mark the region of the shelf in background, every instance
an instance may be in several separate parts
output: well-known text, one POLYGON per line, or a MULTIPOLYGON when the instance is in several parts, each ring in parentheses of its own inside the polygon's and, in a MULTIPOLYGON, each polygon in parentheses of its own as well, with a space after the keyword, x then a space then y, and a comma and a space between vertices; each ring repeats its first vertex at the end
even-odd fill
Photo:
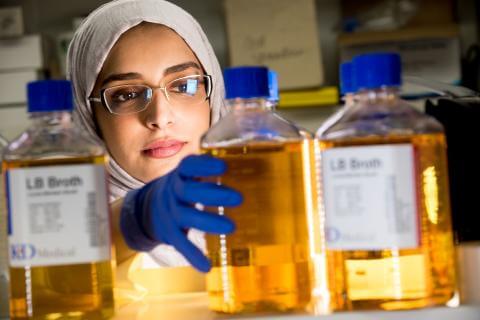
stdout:
POLYGON ((290 91, 286 91, 280 92, 279 103, 278 108, 288 108, 311 107, 316 107, 337 105, 339 102, 339 95, 338 88, 334 86, 329 86, 316 89, 306 90, 290 91))

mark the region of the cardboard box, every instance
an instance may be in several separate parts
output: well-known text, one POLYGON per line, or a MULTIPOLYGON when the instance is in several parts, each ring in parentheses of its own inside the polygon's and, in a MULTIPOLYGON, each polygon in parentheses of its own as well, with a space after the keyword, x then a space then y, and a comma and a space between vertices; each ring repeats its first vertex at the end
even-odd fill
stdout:
POLYGON ((234 66, 245 65, 264 65, 278 72, 279 78, 279 90, 285 90, 318 87, 324 83, 324 78, 314 0, 225 0, 227 33, 229 46, 230 65, 234 66))
MULTIPOLYGON (((372 52, 397 52, 401 57, 402 61, 403 75, 414 76, 451 84, 459 84, 461 79, 461 52, 458 33, 458 28, 454 25, 448 26, 406 29, 395 31, 352 33, 339 36, 340 55, 341 61, 349 61, 357 54, 372 52)), ((402 95, 409 97, 422 96, 431 93, 425 88, 405 83, 402 87, 402 95)))
POLYGON ((38 71, 34 70, 23 70, 25 71, 10 72, 6 72, 0 73, 0 105, 24 104, 27 102, 27 98, 26 87, 28 82, 40 79, 38 71))
POLYGON ((22 35, 24 31, 22 10, 20 6, 15 7, 10 7, 0 8, 0 38, 17 37, 22 35))
POLYGON ((44 57, 42 47, 42 40, 40 35, 29 35, 24 37, 4 39, 0 40, 0 72, 17 70, 20 69, 42 69, 44 66, 44 57))

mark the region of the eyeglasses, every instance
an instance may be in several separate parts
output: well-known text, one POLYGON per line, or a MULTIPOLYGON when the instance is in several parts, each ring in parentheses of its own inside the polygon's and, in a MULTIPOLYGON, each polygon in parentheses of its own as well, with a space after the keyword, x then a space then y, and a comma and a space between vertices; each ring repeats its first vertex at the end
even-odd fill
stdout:
POLYGON ((212 87, 212 80, 210 75, 190 75, 170 81, 164 87, 151 87, 143 84, 133 85, 123 85, 115 86, 101 90, 100 97, 90 97, 89 101, 102 103, 110 113, 120 115, 137 113, 146 109, 153 98, 153 90, 160 89, 164 94, 170 105, 176 108, 188 108, 193 105, 203 102, 210 98, 212 87))

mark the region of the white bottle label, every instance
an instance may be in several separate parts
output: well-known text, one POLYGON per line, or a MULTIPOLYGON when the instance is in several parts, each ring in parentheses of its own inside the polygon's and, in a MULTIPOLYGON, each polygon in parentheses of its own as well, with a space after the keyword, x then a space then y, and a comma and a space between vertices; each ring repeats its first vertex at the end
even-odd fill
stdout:
POLYGON ((333 148, 322 152, 322 159, 323 192, 326 218, 326 230, 327 248, 334 250, 380 250, 390 248, 415 248, 419 246, 419 224, 417 210, 417 202, 415 180, 415 171, 414 148, 409 144, 397 144, 395 145, 383 145, 333 148))
POLYGON ((106 174, 104 166, 84 164, 12 169, 6 172, 9 225, 8 224, 9 244, 10 267, 41 266, 87 263, 109 260, 111 254, 109 209, 107 199, 106 174))

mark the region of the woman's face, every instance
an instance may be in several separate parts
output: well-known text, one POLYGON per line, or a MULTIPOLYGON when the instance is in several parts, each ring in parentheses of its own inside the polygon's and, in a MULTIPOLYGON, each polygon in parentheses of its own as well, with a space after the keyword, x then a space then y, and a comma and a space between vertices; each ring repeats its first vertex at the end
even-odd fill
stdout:
MULTIPOLYGON (((146 182, 163 175, 175 168, 181 159, 190 154, 198 152, 200 136, 209 128, 210 108, 207 100, 191 105, 173 105, 166 98, 161 89, 155 89, 152 100, 146 109, 138 113, 118 115, 112 114, 100 103, 94 103, 93 108, 102 135, 110 154, 123 169, 139 180, 146 182)), ((123 34, 111 50, 96 81, 92 96, 99 97, 102 89, 125 84, 143 84, 152 87, 162 87, 171 81, 181 77, 203 73, 200 63, 192 51, 180 36, 169 28, 159 25, 142 23, 123 34)))

